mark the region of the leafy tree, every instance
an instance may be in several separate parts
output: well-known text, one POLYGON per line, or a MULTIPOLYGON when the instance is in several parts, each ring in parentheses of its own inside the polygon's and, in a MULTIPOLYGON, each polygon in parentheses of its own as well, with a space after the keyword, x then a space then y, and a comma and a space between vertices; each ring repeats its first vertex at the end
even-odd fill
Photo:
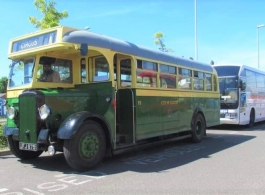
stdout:
POLYGON ((164 43, 164 39, 165 35, 161 32, 157 32, 154 36, 155 44, 159 46, 160 46, 159 49, 160 50, 164 52, 174 52, 174 50, 170 48, 166 48, 165 44, 164 43))
POLYGON ((7 85, 8 81, 7 77, 2 77, 0 80, 0 93, 6 93, 7 85))
POLYGON ((40 11, 43 16, 44 17, 40 20, 37 20, 36 17, 29 17, 29 21, 37 28, 44 29, 57 26, 59 25, 60 21, 61 20, 68 17, 68 13, 67 11, 59 12, 55 9, 56 2, 53 0, 47 3, 46 0, 34 0, 34 4, 37 9, 38 10, 40 11))

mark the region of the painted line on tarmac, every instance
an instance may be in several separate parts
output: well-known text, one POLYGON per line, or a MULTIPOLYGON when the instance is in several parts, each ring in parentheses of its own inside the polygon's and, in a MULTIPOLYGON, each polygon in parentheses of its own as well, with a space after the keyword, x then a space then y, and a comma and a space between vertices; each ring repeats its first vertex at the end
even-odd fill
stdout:
POLYGON ((9 190, 6 188, 0 188, 0 192, 4 192, 9 190))
POLYGON ((43 195, 45 194, 32 190, 27 188, 23 188, 23 190, 33 193, 39 195, 43 195))
POLYGON ((238 132, 231 132, 228 134, 238 134, 238 132))
MULTIPOLYGON (((227 134, 225 134, 225 135, 229 135, 238 134, 238 132, 234 131, 235 132, 231 132, 227 134)), ((224 136, 224 135, 220 135, 218 136, 214 136, 211 138, 220 138, 224 136)), ((212 134, 214 134, 213 132, 212 134)))

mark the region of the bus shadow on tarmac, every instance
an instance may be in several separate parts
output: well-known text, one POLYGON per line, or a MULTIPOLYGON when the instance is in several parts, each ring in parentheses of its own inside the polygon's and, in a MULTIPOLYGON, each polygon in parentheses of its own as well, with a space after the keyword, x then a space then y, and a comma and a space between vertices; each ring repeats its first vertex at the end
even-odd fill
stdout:
MULTIPOLYGON (((134 151, 133 152, 116 155, 112 157, 107 157, 97 166, 92 169, 85 172, 86 174, 90 172, 100 172, 109 175, 131 171, 144 173, 157 172, 162 172, 188 164, 201 159, 212 160, 212 155, 219 152, 241 144, 255 138, 255 136, 235 134, 228 134, 224 132, 222 133, 208 133, 205 139, 201 142, 196 144, 192 143, 188 139, 162 144, 156 146, 134 151)), ((45 171, 56 171, 65 174, 85 174, 82 172, 76 172, 69 167, 64 157, 63 153, 59 153, 52 156, 48 156, 45 153, 37 159, 24 161, 19 160, 23 167, 23 164, 27 164, 37 169, 41 169, 45 171)))

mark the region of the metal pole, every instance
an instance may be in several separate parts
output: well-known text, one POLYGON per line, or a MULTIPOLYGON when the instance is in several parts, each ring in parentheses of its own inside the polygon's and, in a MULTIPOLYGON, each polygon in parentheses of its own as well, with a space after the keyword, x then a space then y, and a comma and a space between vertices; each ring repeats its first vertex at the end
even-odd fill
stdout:
POLYGON ((260 24, 262 25, 258 25, 257 28, 257 45, 258 53, 257 51, 258 55, 258 70, 260 68, 259 63, 259 28, 261 28, 265 26, 264 24, 260 24))
POLYGON ((258 41, 257 39, 258 47, 258 70, 259 68, 259 28, 257 28, 257 37, 258 41))
POLYGON ((194 3, 195 7, 195 12, 194 10, 195 16, 195 60, 198 60, 198 56, 197 41, 197 4, 196 0, 195 1, 194 3))

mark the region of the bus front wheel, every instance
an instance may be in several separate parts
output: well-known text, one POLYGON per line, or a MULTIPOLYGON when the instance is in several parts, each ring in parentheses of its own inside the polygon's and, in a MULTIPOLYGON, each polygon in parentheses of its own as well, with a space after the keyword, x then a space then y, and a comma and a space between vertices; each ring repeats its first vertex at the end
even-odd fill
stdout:
POLYGON ((254 109, 251 109, 249 122, 248 127, 253 127, 255 122, 255 113, 254 109))
POLYGON ((194 143, 196 143, 201 142, 205 134, 206 130, 206 126, 204 118, 202 114, 198 114, 194 117, 191 127, 191 132, 192 136, 191 138, 194 143))
POLYGON ((106 139, 103 130, 99 124, 93 121, 87 121, 80 127, 75 136, 71 139, 64 141, 64 146, 63 150, 65 158, 70 167, 76 170, 80 171, 84 171, 89 169, 95 166, 104 158, 106 151, 106 139))
POLYGON ((30 151, 20 150, 19 147, 19 142, 14 140, 13 141, 12 135, 10 136, 8 136, 8 142, 10 150, 16 157, 21 159, 22 160, 28 160, 37 158, 44 152, 42 151, 30 151))

